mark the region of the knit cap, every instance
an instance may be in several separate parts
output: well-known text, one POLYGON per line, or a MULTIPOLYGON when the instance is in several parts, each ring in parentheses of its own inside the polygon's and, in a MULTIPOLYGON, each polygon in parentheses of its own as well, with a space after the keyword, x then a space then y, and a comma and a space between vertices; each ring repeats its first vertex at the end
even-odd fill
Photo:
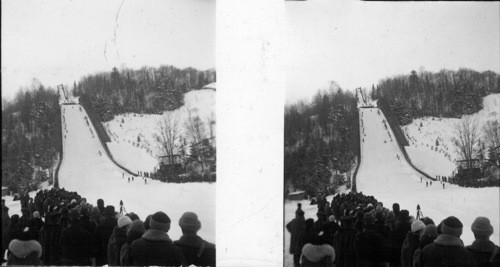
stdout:
POLYGON ((185 212, 181 217, 179 221, 179 225, 183 231, 189 232, 192 233, 196 233, 201 227, 201 223, 198 219, 197 215, 193 212, 185 212))
POLYGON ((171 219, 164 213, 160 211, 161 212, 157 212, 151 216, 149 224, 151 230, 152 229, 162 231, 167 233, 170 228, 171 219))
POLYGON ((451 216, 442 221, 442 223, 441 230, 442 234, 446 234, 451 235, 458 237, 460 237, 462 233, 463 226, 459 219, 453 216, 451 216))
POLYGON ((488 237, 492 235, 493 231, 493 227, 491 224, 489 219, 485 217, 477 217, 473 223, 471 227, 472 232, 477 236, 480 237, 488 237))
POLYGON ((132 221, 128 216, 124 215, 125 216, 122 216, 118 219, 117 224, 119 228, 121 228, 128 225, 132 223, 132 221))
POLYGON ((411 225, 411 230, 414 234, 415 233, 426 228, 425 224, 421 221, 419 220, 414 221, 411 225))

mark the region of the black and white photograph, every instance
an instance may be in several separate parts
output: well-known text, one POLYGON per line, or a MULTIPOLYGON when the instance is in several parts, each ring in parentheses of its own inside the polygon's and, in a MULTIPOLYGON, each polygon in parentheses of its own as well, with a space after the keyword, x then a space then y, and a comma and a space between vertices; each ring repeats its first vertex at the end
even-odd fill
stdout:
POLYGON ((215 0, 123 1, 2 1, 2 265, 61 265, 216 266, 216 216, 215 212, 216 166, 216 139, 215 0))
POLYGON ((500 78, 499 3, 418 2, 349 2, 312 0, 285 2, 286 75, 284 121, 284 266, 499 266, 500 223, 499 188, 500 78))

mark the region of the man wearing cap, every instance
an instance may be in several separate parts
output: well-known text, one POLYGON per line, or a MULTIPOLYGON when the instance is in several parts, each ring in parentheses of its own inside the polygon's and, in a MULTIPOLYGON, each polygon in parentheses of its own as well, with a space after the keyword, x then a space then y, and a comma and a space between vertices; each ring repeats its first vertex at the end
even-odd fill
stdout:
POLYGON ((485 217, 477 217, 473 223, 471 229, 475 237, 475 241, 470 245, 465 248, 472 253, 479 267, 480 266, 500 266, 500 259, 499 261, 500 254, 499 247, 489 240, 490 237, 493 233, 493 227, 491 224, 489 219, 485 217))
POLYGON ((63 230, 61 234, 61 238, 62 258, 61 260, 63 265, 91 265, 91 259, 92 255, 91 252, 92 238, 91 233, 84 229, 80 225, 80 212, 76 209, 74 209, 69 212, 68 216, 69 218, 68 223, 69 227, 63 230))
POLYGON ((131 244, 130 253, 130 264, 136 266, 149 266, 153 265, 158 266, 179 266, 183 265, 185 261, 184 259, 182 250, 173 243, 167 233, 169 231, 171 220, 166 214, 160 211, 152 215, 149 222, 149 228, 142 236, 142 237, 136 240, 131 244))
POLYGON ((120 266, 120 251, 122 246, 126 241, 127 237, 126 235, 129 227, 132 221, 128 216, 124 215, 119 218, 117 222, 117 226, 115 227, 111 236, 110 237, 108 245, 108 265, 113 266, 120 266))
POLYGON ((463 226, 459 219, 453 216, 451 216, 442 221, 441 226, 441 233, 434 242, 428 245, 422 250, 421 259, 422 266, 464 266, 477 266, 472 254, 466 250, 460 237, 462 233, 463 226))
POLYGON ((94 247, 96 255, 96 265, 103 265, 108 264, 107 257, 108 245, 109 239, 113 232, 113 229, 117 226, 117 222, 115 210, 114 206, 107 205, 104 210, 104 214, 105 218, 104 222, 100 225, 96 227, 94 235, 94 247))
POLYGON ((411 231, 408 232, 402 246, 401 255, 401 266, 406 267, 413 267, 413 257, 415 250, 419 247, 420 237, 421 234, 426 227, 424 223, 420 220, 415 220, 411 225, 411 231))
POLYGON ((198 230, 201 228, 201 223, 198 219, 197 215, 193 212, 185 212, 181 217, 179 221, 179 225, 181 228, 183 234, 180 239, 174 242, 174 244, 181 248, 187 265, 206 266, 215 266, 216 262, 216 245, 208 242, 197 235, 198 230))

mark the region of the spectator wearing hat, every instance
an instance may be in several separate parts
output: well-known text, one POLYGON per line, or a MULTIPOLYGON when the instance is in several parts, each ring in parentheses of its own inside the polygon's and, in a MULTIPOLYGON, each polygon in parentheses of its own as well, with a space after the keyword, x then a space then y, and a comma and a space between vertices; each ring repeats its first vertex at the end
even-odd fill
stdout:
POLYGON ((493 232, 493 227, 491 224, 489 219, 485 217, 477 217, 473 223, 471 229, 475 237, 475 241, 470 245, 465 248, 472 253, 479 267, 486 266, 500 266, 500 262, 499 257, 500 254, 499 247, 489 240, 489 239, 493 232))
POLYGON ((321 232, 313 238, 310 243, 305 244, 302 249, 302 265, 300 265, 304 267, 323 266, 333 266, 335 259, 335 251, 333 247, 327 243, 326 238, 323 234, 323 232, 321 232))
POLYGON ((103 265, 108 264, 107 256, 109 239, 112 234, 114 229, 117 225, 116 215, 114 206, 109 205, 105 207, 104 216, 105 218, 102 224, 96 227, 94 235, 94 248, 96 259, 96 265, 103 265))
POLYGON ((460 237, 462 233, 463 226, 459 219, 453 216, 451 216, 442 221, 441 226, 441 233, 433 243, 428 245, 422 250, 421 261, 422 266, 473 266, 477 266, 473 256, 464 246, 460 237))
POLYGON ((93 207, 91 210, 89 218, 92 225, 93 223, 94 231, 96 227, 100 225, 104 222, 104 217, 100 212, 99 208, 97 207, 93 207))
POLYGON ((342 267, 356 266, 356 256, 355 251, 354 244, 356 233, 353 227, 354 218, 349 215, 341 218, 341 227, 334 236, 334 247, 336 250, 337 262, 337 266, 342 267))
POLYGON ((179 225, 181 228, 183 234, 179 239, 173 243, 182 250, 187 265, 204 266, 216 266, 216 245, 208 242, 197 235, 197 233, 201 227, 201 223, 198 219, 197 215, 193 212, 185 212, 181 217, 179 221, 179 225))
POLYGON ((80 226, 80 212, 76 209, 74 209, 69 212, 68 228, 62 230, 61 237, 62 258, 61 263, 64 265, 91 265, 91 259, 92 255, 91 251, 92 241, 92 234, 80 226))
POLYGON ((126 239, 125 243, 122 246, 120 250, 120 262, 121 266, 129 266, 131 265, 130 260, 130 247, 132 242, 138 239, 143 235, 145 231, 144 224, 140 219, 136 219, 138 220, 133 220, 127 232, 126 239))
POLYGON ((411 225, 411 231, 408 232, 406 238, 403 243, 401 253, 401 266, 406 267, 413 267, 413 257, 415 250, 419 247, 420 237, 421 234, 424 230, 426 226, 421 220, 415 220, 411 225))
POLYGON ((432 243, 436 239, 438 235, 437 231, 437 227, 433 224, 430 224, 425 227, 420 237, 419 247, 415 250, 413 257, 413 267, 418 267, 422 266, 421 261, 421 254, 424 247, 432 243))
POLYGON ((10 252, 9 257, 8 255, 7 265, 41 265, 40 258, 42 254, 42 248, 39 242, 30 238, 30 236, 27 232, 23 232, 10 242, 8 248, 10 252))
POLYGON ((152 265, 159 266, 179 266, 185 263, 182 250, 173 243, 167 233, 169 231, 171 220, 166 214, 160 211, 152 215, 150 219, 150 229, 143 234, 142 237, 132 242, 130 250, 130 265, 148 266, 152 265))
POLYGON ((301 232, 305 229, 305 223, 304 212, 301 210, 297 210, 296 214, 295 215, 296 217, 286 225, 286 229, 290 232, 291 236, 291 240, 289 249, 289 253, 294 255, 294 266, 299 266, 300 264, 300 259, 301 251, 299 247, 299 236, 301 232))
POLYGON ((45 224, 40 231, 40 243, 42 246, 43 251, 42 258, 44 265, 56 265, 60 263, 61 255, 61 237, 62 227, 57 223, 58 219, 58 213, 52 212, 46 215, 46 220, 45 224))
POLYGON ((112 266, 120 266, 120 250, 122 246, 126 241, 126 234, 130 225, 131 225, 132 221, 128 216, 125 215, 120 217, 117 221, 117 225, 114 229, 112 234, 110 237, 108 244, 108 264, 112 266))
POLYGON ((40 231, 44 224, 43 220, 40 217, 40 215, 38 211, 34 211, 32 219, 29 220, 28 225, 29 228, 28 233, 32 239, 39 241, 39 239, 40 231))
POLYGON ((355 249, 357 257, 357 266, 382 266, 387 262, 385 255, 386 240, 379 234, 374 230, 374 223, 375 219, 372 213, 367 213, 364 215, 363 226, 363 231, 357 234, 355 240, 355 249))

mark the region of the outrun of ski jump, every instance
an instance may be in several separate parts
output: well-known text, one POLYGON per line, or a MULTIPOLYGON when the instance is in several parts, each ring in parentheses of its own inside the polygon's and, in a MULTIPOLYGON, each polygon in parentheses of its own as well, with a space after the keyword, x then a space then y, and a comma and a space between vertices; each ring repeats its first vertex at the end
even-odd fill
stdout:
MULTIPOLYGON (((463 225, 463 233, 461 237, 465 245, 470 245, 475 239, 470 227, 478 216, 485 216, 489 218, 494 228, 494 233, 489 239, 498 245, 500 240, 499 228, 500 222, 500 207, 498 187, 472 188, 461 187, 457 185, 431 179, 413 168, 405 158, 383 113, 377 106, 376 102, 364 99, 361 92, 357 91, 359 116, 361 157, 358 173, 355 178, 357 191, 369 196, 373 196, 390 209, 393 203, 399 203, 401 209, 407 209, 414 218, 418 215, 429 217, 438 223, 449 216, 454 216, 460 219, 463 225), (421 208, 417 212, 417 204, 421 208)), ((285 225, 294 219, 298 203, 302 204, 302 209, 305 213, 304 217, 316 219, 318 207, 309 200, 289 201, 285 203, 285 225)), ((483 110, 497 110, 493 118, 498 121, 498 104, 500 100, 500 93, 487 96, 483 100, 483 110)), ((293 256, 288 251, 290 244, 290 231, 284 230, 285 246, 285 266, 293 266, 293 256)), ((348 193, 352 190, 342 187, 337 193, 348 193)), ((334 195, 327 196, 327 201, 331 202, 334 195)))

